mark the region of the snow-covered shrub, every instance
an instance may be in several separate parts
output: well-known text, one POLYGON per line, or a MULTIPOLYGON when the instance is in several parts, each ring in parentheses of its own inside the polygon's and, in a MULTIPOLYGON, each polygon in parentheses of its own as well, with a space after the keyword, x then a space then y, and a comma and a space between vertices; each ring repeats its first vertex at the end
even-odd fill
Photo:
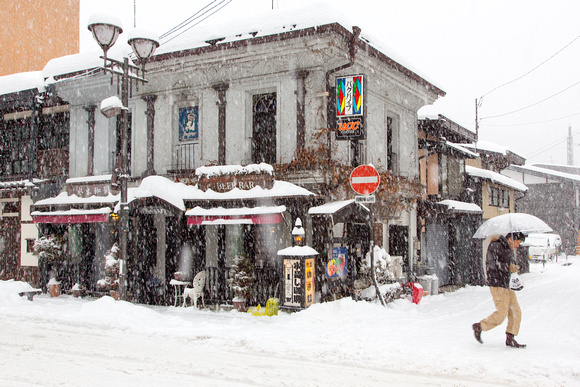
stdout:
POLYGON ((44 236, 36 240, 33 247, 33 255, 37 256, 41 260, 48 263, 53 264, 62 262, 66 256, 66 244, 65 239, 63 235, 51 235, 47 236, 44 236))
MULTIPOLYGON (((391 257, 384 249, 374 245, 373 253, 374 259, 374 266, 376 279, 379 284, 385 284, 394 279, 393 273, 389 270, 389 265, 391 262, 391 257)), ((367 253, 362 263, 359 277, 369 284, 369 286, 372 285, 371 268, 370 253, 367 253)))
POLYGON ((105 255, 103 260, 105 267, 105 278, 97 281, 97 291, 104 291, 115 290, 118 288, 119 276, 119 246, 115 243, 111 248, 109 254, 105 255))
POLYGON ((236 299, 241 300, 249 300, 251 296, 254 282, 254 269, 253 264, 246 254, 242 254, 234 257, 234 262, 230 270, 230 274, 229 283, 236 299))

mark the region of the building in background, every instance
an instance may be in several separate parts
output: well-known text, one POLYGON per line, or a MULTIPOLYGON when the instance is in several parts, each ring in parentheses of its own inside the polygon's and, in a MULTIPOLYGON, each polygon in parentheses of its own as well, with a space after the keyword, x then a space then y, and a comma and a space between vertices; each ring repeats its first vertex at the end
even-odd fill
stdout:
POLYGON ((79 52, 79 20, 80 0, 19 0, 17 1, 3 1, 0 16, 0 52, 2 52, 2 61, 0 61, 0 76, 17 73, 42 70, 45 65, 50 59, 79 52))

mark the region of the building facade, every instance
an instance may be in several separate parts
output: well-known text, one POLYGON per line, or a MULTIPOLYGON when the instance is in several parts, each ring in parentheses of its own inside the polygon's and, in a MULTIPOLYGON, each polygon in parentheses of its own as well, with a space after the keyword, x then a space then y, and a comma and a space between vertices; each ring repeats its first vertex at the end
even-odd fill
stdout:
MULTIPOLYGON (((420 196, 417 124, 417 110, 445 93, 374 46, 357 28, 326 20, 304 26, 296 15, 274 14, 272 30, 255 31, 247 20, 220 36, 204 36, 209 29, 199 28, 160 48, 147 66, 147 84, 134 87, 129 102, 130 122, 129 139, 130 189, 140 193, 130 203, 130 266, 134 274, 130 284, 136 301, 153 302, 158 295, 165 303, 171 296, 170 278, 186 255, 194 257, 188 269, 190 277, 200 270, 215 268, 215 280, 208 280, 208 291, 216 301, 227 299, 227 270, 235 254, 251 253, 259 277, 274 277, 280 273, 274 252, 291 244, 290 231, 297 217, 304 220, 308 243, 321 253, 316 269, 318 298, 323 300, 329 287, 345 287, 355 278, 360 259, 369 249, 370 240, 391 250, 391 254, 403 256, 407 270, 413 270, 418 260, 418 235, 416 199, 420 196), (385 183, 378 194, 372 233, 365 209, 358 204, 310 217, 309 209, 330 202, 354 199, 347 177, 354 166, 367 163, 375 165, 385 183), (327 277, 326 269, 334 248, 348 247, 351 269, 341 283, 327 277), (143 184, 152 189, 150 177, 157 176, 185 187, 176 205, 167 191, 145 196, 143 184), (267 180, 241 178, 251 174, 247 169, 258 168, 267 180), (199 182, 208 178, 212 188, 203 189, 199 182)), ((98 274, 97 265, 114 240, 103 236, 115 233, 116 198, 108 183, 117 161, 120 139, 118 120, 104 118, 98 110, 101 100, 116 94, 118 85, 112 74, 103 74, 93 60, 82 55, 54 59, 46 67, 67 70, 53 72, 52 90, 69 105, 70 129, 70 176, 60 195, 35 202, 32 217, 46 232, 57 226, 71 238, 70 223, 78 222, 86 239, 94 240, 90 261, 82 265, 92 269, 89 288, 98 274), (104 229, 87 223, 111 224, 111 230, 104 229)), ((271 296, 281 293, 275 288, 261 292, 271 296)), ((268 280, 258 285, 268 289, 268 280)), ((262 301, 256 290, 256 301, 262 301)))
POLYGON ((3 2, 0 17, 0 49, 3 54, 3 58, 0 64, 0 76, 18 73, 42 70, 47 62, 53 58, 77 53, 79 49, 79 20, 80 0, 43 0, 37 1, 27 0, 3 2))

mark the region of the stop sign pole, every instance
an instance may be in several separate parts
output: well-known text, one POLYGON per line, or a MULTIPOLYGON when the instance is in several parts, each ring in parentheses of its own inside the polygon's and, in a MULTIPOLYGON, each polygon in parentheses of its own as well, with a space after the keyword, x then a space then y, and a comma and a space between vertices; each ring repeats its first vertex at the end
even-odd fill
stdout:
MULTIPOLYGON (((371 165, 362 165, 357 167, 351 172, 350 181, 352 189, 360 195, 370 195, 376 191, 380 183, 380 176, 375 168, 371 165)), ((385 303, 382 295, 380 292, 378 283, 376 279, 374 260, 374 222, 372 206, 372 202, 369 202, 370 232, 370 254, 371 277, 375 287, 377 296, 384 307, 385 303)))

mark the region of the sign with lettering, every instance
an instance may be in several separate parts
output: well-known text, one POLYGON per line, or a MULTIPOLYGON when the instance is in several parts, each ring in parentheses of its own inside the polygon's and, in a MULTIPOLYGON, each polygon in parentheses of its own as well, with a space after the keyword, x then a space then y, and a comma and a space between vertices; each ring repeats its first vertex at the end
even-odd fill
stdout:
POLYGON ((363 117, 352 117, 348 118, 338 119, 337 123, 336 134, 336 140, 361 140, 366 138, 366 133, 364 124, 363 117))
POLYGON ((364 106, 364 79, 363 75, 352 75, 348 76, 336 77, 336 126, 335 131, 337 140, 361 140, 366 138, 366 132, 364 122, 365 115, 364 106))
POLYGON ((337 117, 362 116, 364 111, 364 102, 363 75, 354 75, 350 76, 336 77, 336 113, 337 117))

